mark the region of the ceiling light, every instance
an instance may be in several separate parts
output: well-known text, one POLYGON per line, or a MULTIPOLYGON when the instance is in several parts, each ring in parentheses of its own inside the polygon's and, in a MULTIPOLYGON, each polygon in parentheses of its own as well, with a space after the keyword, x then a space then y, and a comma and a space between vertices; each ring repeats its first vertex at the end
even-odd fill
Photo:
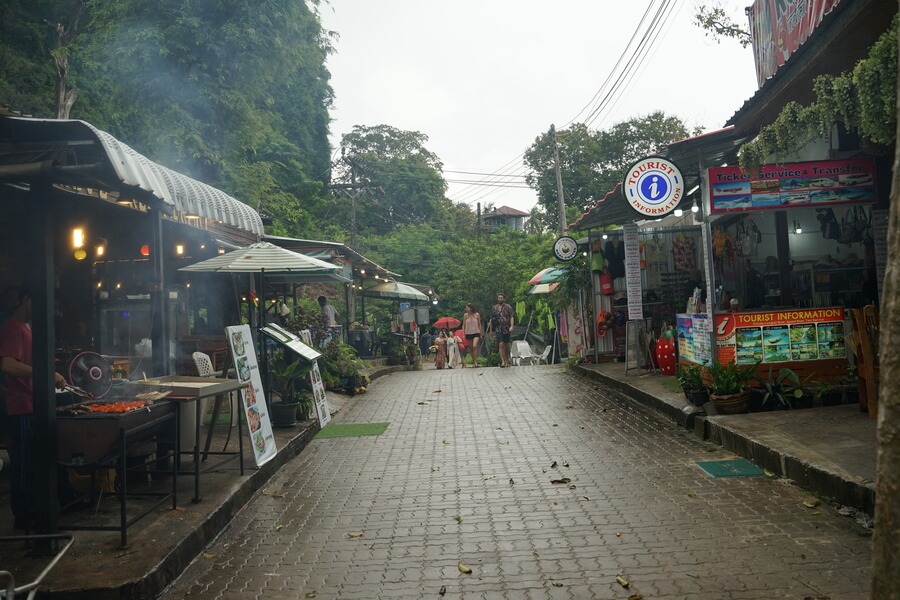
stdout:
POLYGON ((683 210, 680 208, 676 208, 674 212, 674 216, 677 217, 681 217, 683 214, 683 210))

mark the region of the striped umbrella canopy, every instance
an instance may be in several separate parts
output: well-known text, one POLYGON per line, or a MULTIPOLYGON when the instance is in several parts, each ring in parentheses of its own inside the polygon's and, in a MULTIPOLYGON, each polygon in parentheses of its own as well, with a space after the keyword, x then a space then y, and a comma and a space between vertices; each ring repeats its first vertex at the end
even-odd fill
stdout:
POLYGON ((527 283, 530 285, 534 285, 553 282, 566 272, 566 268, 550 267, 542 270, 532 277, 527 283))
POLYGON ((179 271, 194 272, 255 273, 264 272, 267 277, 273 275, 290 276, 291 279, 314 279, 325 280, 330 279, 345 280, 341 274, 342 270, 340 266, 288 250, 267 242, 260 242, 179 269, 179 271))
POLYGON ((533 286, 526 294, 534 295, 547 294, 553 292, 558 286, 560 282, 553 282, 551 283, 540 283, 533 286))

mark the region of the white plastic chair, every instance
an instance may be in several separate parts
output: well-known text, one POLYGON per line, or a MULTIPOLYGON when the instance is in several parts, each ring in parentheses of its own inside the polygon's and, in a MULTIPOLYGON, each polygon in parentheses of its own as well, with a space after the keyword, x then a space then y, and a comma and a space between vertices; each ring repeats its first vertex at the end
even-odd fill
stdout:
POLYGON ((527 361, 528 364, 533 364, 535 358, 537 358, 532 352, 528 343, 523 340, 512 341, 510 353, 510 358, 513 365, 518 366, 527 361))
POLYGON ((547 345, 538 360, 538 364, 549 364, 549 357, 552 350, 552 345, 547 345))
MULTIPOLYGON (((200 377, 222 377, 222 371, 215 371, 211 358, 208 354, 199 351, 191 354, 200 377)), ((213 419, 210 423, 204 450, 203 459, 205 461, 210 447, 213 433, 221 408, 224 395, 215 396, 215 401, 213 415, 213 419)), ((234 420, 235 410, 238 410, 234 394, 230 393, 228 395, 231 407, 230 414, 230 424, 228 433, 225 443, 225 448, 230 440, 231 429, 234 425, 234 420)), ((202 400, 200 414, 203 419, 208 409, 208 398, 202 400)))

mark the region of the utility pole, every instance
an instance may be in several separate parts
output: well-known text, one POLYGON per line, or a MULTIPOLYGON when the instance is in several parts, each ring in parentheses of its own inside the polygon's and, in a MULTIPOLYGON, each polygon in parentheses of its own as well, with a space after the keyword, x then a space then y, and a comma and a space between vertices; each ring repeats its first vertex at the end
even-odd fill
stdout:
POLYGON ((480 239, 482 230, 481 208, 481 204, 479 200, 476 205, 476 225, 478 238, 480 239))
POLYGON ((557 134, 553 123, 550 128, 553 144, 553 154, 557 188, 557 196, 559 215, 559 227, 560 233, 564 234, 567 228, 567 224, 566 220, 563 187, 557 139, 557 134))

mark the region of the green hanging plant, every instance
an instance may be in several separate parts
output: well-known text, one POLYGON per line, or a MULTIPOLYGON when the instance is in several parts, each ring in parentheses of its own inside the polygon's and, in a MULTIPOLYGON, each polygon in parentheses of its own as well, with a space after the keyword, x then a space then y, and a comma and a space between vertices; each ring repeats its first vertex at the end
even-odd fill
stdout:
POLYGON ((792 101, 788 103, 772 123, 762 128, 756 138, 741 148, 739 164, 742 168, 754 172, 774 155, 775 162, 783 162, 815 139, 827 135, 835 122, 841 122, 848 130, 857 134, 863 139, 876 144, 892 144, 896 136, 897 31, 898 18, 895 14, 891 28, 882 35, 869 50, 867 58, 859 61, 852 71, 835 76, 821 74, 814 82, 815 102, 806 107, 792 101))

